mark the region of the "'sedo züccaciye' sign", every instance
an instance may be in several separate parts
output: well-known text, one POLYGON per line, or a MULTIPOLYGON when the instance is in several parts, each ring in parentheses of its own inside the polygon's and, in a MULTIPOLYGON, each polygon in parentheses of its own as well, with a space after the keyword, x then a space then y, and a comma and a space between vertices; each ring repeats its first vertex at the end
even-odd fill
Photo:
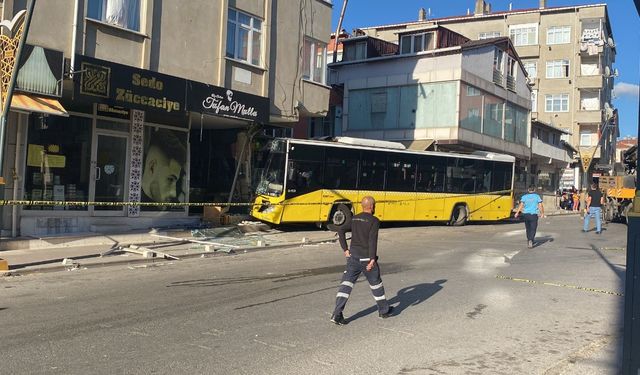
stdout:
POLYGON ((148 111, 159 111, 172 114, 185 111, 185 80, 180 78, 98 59, 78 55, 75 72, 81 75, 80 79, 76 80, 76 91, 82 98, 115 106, 120 106, 148 111))

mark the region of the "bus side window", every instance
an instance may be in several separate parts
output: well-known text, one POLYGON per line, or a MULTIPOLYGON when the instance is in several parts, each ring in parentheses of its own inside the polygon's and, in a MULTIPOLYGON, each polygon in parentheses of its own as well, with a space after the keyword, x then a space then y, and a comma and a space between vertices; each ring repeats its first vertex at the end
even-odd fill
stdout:
POLYGON ((357 166, 360 152, 357 150, 349 150, 335 147, 328 149, 326 154, 325 171, 325 187, 328 189, 336 189, 355 190, 356 188, 357 174, 357 166))
POLYGON ((417 169, 418 179, 416 186, 416 191, 421 192, 444 192, 445 174, 445 166, 446 160, 441 158, 430 156, 423 156, 418 161, 417 169))
POLYGON ((384 188, 386 164, 386 157, 384 153, 369 151, 363 151, 362 154, 360 166, 360 171, 358 183, 358 190, 383 190, 384 188))
POLYGON ((387 172, 387 184, 386 191, 411 192, 415 191, 415 180, 416 166, 415 159, 398 156, 397 157, 392 154, 388 157, 387 172))
POLYGON ((290 149, 287 180, 287 197, 293 197, 311 192, 322 187, 323 183, 323 167, 324 151, 321 147, 298 144, 294 144, 290 149))

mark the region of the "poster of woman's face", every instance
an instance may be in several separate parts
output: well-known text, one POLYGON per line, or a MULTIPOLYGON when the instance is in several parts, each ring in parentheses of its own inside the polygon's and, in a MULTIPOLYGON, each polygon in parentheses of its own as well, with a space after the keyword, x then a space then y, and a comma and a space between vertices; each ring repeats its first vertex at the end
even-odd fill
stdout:
MULTIPOLYGON (((186 188, 185 183, 187 152, 187 132, 147 126, 144 133, 145 147, 144 146, 143 168, 141 184, 143 202, 174 203, 186 201, 186 188)), ((182 211, 183 207, 172 207, 171 210, 182 211)), ((153 210, 153 207, 143 207, 144 210, 153 210)))

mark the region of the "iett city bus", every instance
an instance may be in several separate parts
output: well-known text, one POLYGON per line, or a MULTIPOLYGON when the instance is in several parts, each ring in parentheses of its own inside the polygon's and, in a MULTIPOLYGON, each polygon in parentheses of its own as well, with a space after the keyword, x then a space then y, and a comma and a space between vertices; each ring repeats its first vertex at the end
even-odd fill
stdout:
POLYGON ((469 221, 496 221, 510 217, 513 206, 513 181, 515 160, 514 156, 485 152, 466 154, 406 150, 401 143, 342 137, 338 137, 331 141, 305 140, 277 138, 270 141, 265 167, 256 191, 257 195, 250 214, 259 220, 273 224, 300 223, 332 224, 338 227, 349 224, 352 216, 360 212, 360 200, 369 194, 377 200, 375 215, 382 221, 424 221, 445 222, 451 225, 463 225, 469 221))

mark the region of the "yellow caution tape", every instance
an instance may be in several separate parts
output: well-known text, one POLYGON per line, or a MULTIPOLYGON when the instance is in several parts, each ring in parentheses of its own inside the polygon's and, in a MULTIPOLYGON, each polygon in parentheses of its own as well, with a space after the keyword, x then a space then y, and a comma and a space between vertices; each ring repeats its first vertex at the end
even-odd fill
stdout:
MULTIPOLYGON (((333 202, 335 201, 323 202, 284 202, 274 203, 266 201, 262 203, 254 202, 240 202, 236 203, 218 202, 126 202, 84 201, 56 201, 34 200, 0 200, 0 206, 79 206, 83 207, 88 206, 130 206, 153 207, 198 207, 213 206, 228 207, 251 206, 259 206, 266 204, 277 206, 294 206, 317 205, 332 205, 336 203, 344 203, 346 201, 333 202)), ((377 201, 377 203, 393 203, 410 202, 441 199, 446 199, 486 195, 503 195, 512 191, 504 190, 502 191, 490 192, 474 194, 458 194, 432 193, 434 196, 424 198, 412 199, 384 200, 377 201)), ((347 203, 355 204, 360 202, 348 201, 347 203)))
POLYGON ((624 294, 616 292, 593 288, 584 287, 567 284, 565 284, 550 282, 539 281, 527 279, 510 277, 508 276, 496 275, 496 278, 500 279, 526 283, 539 284, 550 286, 562 287, 567 288, 587 291, 612 295, 618 296, 622 297, 624 294))

